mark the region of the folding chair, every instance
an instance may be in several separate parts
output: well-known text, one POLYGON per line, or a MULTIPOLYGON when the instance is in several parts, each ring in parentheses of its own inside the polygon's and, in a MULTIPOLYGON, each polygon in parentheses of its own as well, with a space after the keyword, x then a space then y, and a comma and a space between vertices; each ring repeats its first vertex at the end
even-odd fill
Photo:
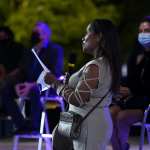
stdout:
POLYGON ((65 109, 63 98, 59 96, 42 96, 40 99, 43 106, 43 111, 41 116, 40 129, 40 133, 36 135, 34 134, 18 134, 14 136, 13 146, 13 150, 18 150, 19 139, 21 138, 28 139, 38 139, 38 150, 42 150, 42 144, 44 138, 45 142, 46 150, 52 150, 52 146, 51 142, 52 136, 50 133, 50 131, 48 123, 48 119, 46 111, 46 102, 50 101, 57 102, 59 105, 61 109, 61 111, 64 111, 64 107, 65 109), (44 131, 44 127, 45 129, 45 134, 44 131))
POLYGON ((145 132, 145 128, 147 132, 147 137, 149 145, 150 143, 150 123, 147 123, 147 120, 148 114, 150 110, 150 104, 147 108, 146 110, 145 108, 143 120, 141 124, 141 130, 140 139, 139 150, 143 150, 144 140, 145 132))

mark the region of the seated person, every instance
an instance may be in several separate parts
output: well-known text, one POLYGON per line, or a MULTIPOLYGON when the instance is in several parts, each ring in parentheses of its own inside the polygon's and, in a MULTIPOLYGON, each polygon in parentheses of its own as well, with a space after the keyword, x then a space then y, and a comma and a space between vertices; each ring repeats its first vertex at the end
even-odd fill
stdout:
POLYGON ((112 144, 113 150, 128 150, 129 148, 128 139, 130 128, 131 125, 139 121, 142 121, 143 117, 143 113, 145 109, 149 105, 150 101, 150 48, 150 16, 148 16, 143 19, 139 25, 139 29, 138 40, 137 40, 135 49, 133 53, 129 59, 128 64, 127 87, 122 87, 121 85, 119 93, 116 97, 114 103, 110 106, 110 110, 111 112, 114 125, 114 128, 112 138, 112 144), (118 102, 117 99, 121 99, 118 102))
MULTIPOLYGON (((39 131, 40 123, 40 118, 42 110, 42 106, 40 100, 40 92, 39 88, 36 83, 37 80, 40 74, 43 69, 31 51, 32 50, 26 50, 22 59, 20 66, 14 75, 5 80, 5 84, 2 89, 0 94, 2 98, 2 104, 6 112, 7 113, 11 116, 16 126, 18 132, 21 133, 33 131, 39 131), (31 109, 30 121, 26 120, 25 119, 21 113, 19 108, 15 100, 14 100, 17 96, 26 97, 30 100, 31 104, 30 103, 31 109)), ((62 74, 63 64, 63 51, 62 47, 57 44, 53 43, 50 39, 51 35, 51 31, 49 27, 46 23, 42 22, 37 22, 34 27, 32 33, 31 40, 32 44, 31 46, 35 48, 37 54, 47 67, 58 77, 62 74)))
MULTIPOLYGON (((0 26, 0 91, 4 84, 4 80, 9 74, 9 76, 15 73, 16 69, 17 68, 19 63, 21 59, 22 54, 24 50, 24 46, 20 43, 15 41, 14 36, 14 34, 12 30, 7 26, 0 26)), ((1 114, 5 115, 2 105, 1 99, 1 95, 0 97, 0 114, 3 115, 1 114)))

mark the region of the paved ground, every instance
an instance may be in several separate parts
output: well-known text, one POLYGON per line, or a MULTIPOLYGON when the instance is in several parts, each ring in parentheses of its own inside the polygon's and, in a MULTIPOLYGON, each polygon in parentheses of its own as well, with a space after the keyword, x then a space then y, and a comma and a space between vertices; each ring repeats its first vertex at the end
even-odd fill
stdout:
MULTIPOLYGON (((27 140, 29 141, 21 140, 21 141, 19 145, 19 149, 17 150, 37 150, 37 142, 32 140, 33 141, 27 140)), ((12 150, 12 146, 13 140, 12 138, 9 138, 5 139, 1 139, 0 142, 0 150, 12 150)), ((131 148, 129 149, 132 150, 138 150, 139 137, 135 136, 137 137, 131 137, 129 141, 130 141, 131 148)), ((143 150, 150 150, 150 145, 147 144, 147 142, 146 140, 143 148, 143 150)), ((112 150, 111 145, 108 145, 107 150, 112 150)), ((43 150, 44 150, 44 146, 43 145, 43 150)))

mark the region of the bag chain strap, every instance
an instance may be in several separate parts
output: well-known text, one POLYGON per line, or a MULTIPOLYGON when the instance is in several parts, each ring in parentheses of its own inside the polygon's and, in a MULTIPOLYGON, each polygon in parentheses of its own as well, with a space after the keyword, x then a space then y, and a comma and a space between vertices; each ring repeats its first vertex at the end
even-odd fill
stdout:
POLYGON ((95 109, 104 99, 109 93, 111 90, 108 90, 104 96, 100 99, 101 100, 97 102, 91 109, 82 119, 77 126, 75 130, 77 130, 85 119, 92 113, 95 109))

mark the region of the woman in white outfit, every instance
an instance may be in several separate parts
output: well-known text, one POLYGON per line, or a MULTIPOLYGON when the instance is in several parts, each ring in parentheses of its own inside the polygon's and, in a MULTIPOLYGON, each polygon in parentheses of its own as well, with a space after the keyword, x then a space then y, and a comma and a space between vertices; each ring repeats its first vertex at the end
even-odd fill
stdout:
POLYGON ((112 122, 108 106, 111 103, 112 93, 115 92, 119 84, 119 74, 120 70, 119 61, 119 56, 118 54, 119 50, 118 35, 115 27, 112 22, 106 19, 95 19, 89 24, 87 28, 85 37, 83 39, 83 52, 87 53, 93 56, 93 59, 86 64, 77 72, 72 75, 69 80, 67 84, 63 84, 59 82, 53 74, 47 73, 45 77, 45 82, 55 88, 58 94, 62 96, 67 103, 69 103, 69 110, 78 113, 84 117, 89 110, 110 90, 109 94, 107 95, 99 106, 84 120, 81 126, 81 132, 80 137, 73 141, 73 146, 74 150, 105 150, 108 143, 111 137, 112 133, 112 122))

